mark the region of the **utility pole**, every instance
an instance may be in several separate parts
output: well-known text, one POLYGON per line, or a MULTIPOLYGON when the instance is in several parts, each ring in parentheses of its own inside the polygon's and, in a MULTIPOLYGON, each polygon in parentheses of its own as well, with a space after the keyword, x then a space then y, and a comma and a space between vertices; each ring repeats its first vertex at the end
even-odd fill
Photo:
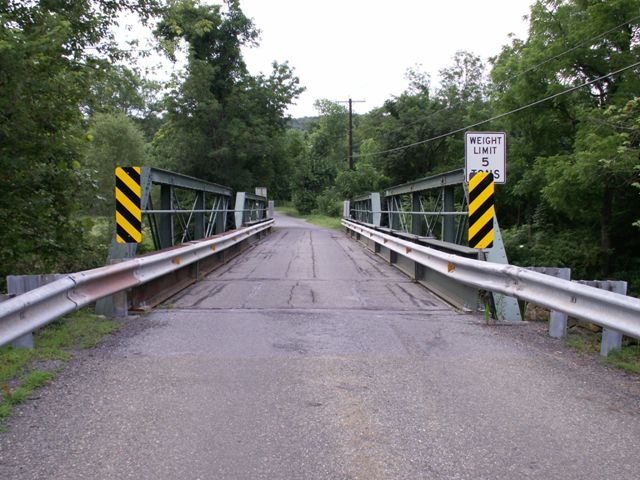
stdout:
POLYGON ((350 98, 346 101, 338 101, 335 103, 348 103, 349 114, 348 133, 348 153, 349 169, 352 170, 354 169, 353 153, 353 118, 352 103, 364 103, 366 100, 353 100, 350 98))

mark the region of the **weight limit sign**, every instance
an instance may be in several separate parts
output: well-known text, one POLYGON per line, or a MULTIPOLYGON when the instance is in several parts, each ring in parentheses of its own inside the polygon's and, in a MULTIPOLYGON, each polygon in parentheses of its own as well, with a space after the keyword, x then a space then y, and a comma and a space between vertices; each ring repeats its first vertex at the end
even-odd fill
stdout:
POLYGON ((488 172, 477 172, 469 179, 469 207, 468 212, 469 218, 468 243, 470 247, 479 249, 490 248, 493 246, 494 236, 494 227, 493 223, 494 215, 494 194, 495 188, 493 175, 488 172))

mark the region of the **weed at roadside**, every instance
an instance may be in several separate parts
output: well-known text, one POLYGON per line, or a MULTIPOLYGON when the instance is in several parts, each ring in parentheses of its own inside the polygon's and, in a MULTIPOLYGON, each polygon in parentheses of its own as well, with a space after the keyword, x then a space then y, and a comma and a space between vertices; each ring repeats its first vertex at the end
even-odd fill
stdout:
POLYGON ((94 315, 85 310, 81 310, 56 321, 34 333, 34 349, 15 349, 11 346, 0 347, 0 385, 2 389, 0 395, 0 430, 2 421, 10 416, 14 406, 24 402, 33 390, 39 388, 54 379, 64 364, 72 358, 74 351, 95 347, 105 335, 120 327, 118 322, 94 315), (49 365, 48 369, 38 368, 41 363, 49 365))
POLYGON ((321 214, 308 214, 304 215, 299 213, 294 207, 285 206, 275 208, 277 212, 293 217, 303 219, 315 225, 325 228, 338 230, 342 228, 341 219, 337 217, 332 217, 321 214))
POLYGON ((620 349, 616 349, 611 351, 606 359, 606 363, 610 365, 633 373, 640 374, 640 344, 627 346, 620 349))
POLYGON ((599 352, 601 339, 601 333, 583 332, 579 332, 577 333, 569 333, 565 340, 565 344, 569 347, 581 353, 595 353, 599 352))

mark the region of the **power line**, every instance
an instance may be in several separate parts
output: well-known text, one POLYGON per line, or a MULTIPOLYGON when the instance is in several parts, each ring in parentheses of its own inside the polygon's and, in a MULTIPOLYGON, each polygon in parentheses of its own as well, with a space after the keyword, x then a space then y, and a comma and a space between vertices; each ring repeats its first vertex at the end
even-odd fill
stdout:
POLYGON ((577 86, 572 87, 565 90, 528 104, 515 109, 475 123, 431 138, 406 145, 382 151, 365 154, 358 154, 353 156, 357 158, 363 156, 378 155, 395 152, 441 139, 490 122, 524 110, 537 105, 588 86, 601 80, 618 74, 630 69, 640 66, 640 61, 589 81, 577 86))
POLYGON ((592 42, 610 33, 619 29, 635 20, 640 19, 640 15, 632 18, 621 24, 593 37, 582 42, 561 53, 551 57, 505 80, 512 80, 521 76, 544 65, 569 53, 588 44, 590 45, 592 42))
MULTIPOLYGON (((586 40, 568 49, 514 75, 508 77, 500 83, 503 84, 508 81, 512 81, 542 66, 567 54, 583 46, 592 44, 592 42, 610 33, 619 29, 635 20, 640 19, 640 14, 608 30, 586 40)), ((449 109, 449 107, 445 107, 428 114, 421 118, 412 122, 402 125, 405 127, 411 126, 421 122, 449 109)))

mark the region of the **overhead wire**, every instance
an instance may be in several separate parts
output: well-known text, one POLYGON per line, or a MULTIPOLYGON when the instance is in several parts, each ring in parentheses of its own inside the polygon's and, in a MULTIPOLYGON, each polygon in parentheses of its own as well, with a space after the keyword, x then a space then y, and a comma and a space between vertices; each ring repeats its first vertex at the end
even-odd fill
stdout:
MULTIPOLYGON (((626 25, 636 20, 640 19, 640 14, 608 30, 583 41, 576 45, 539 63, 505 79, 502 83, 506 82, 507 80, 512 81, 548 63, 561 57, 586 45, 591 45, 594 41, 599 39, 612 32, 617 30, 626 25)), ((415 125, 449 109, 449 107, 444 107, 428 114, 421 118, 404 125, 404 127, 415 125)))
POLYGON ((535 65, 507 79, 508 80, 512 80, 521 76, 565 55, 586 45, 591 45, 594 41, 599 39, 610 33, 615 31, 635 20, 640 19, 640 14, 610 29, 580 43, 574 46, 535 65))
POLYGON ((630 69, 640 66, 640 61, 635 63, 576 86, 571 87, 555 94, 546 97, 509 111, 455 130, 423 140, 406 145, 381 151, 364 154, 354 154, 354 158, 359 158, 365 156, 382 155, 380 154, 391 153, 424 144, 447 137, 490 122, 524 110, 588 86, 606 78, 616 75, 630 69))

